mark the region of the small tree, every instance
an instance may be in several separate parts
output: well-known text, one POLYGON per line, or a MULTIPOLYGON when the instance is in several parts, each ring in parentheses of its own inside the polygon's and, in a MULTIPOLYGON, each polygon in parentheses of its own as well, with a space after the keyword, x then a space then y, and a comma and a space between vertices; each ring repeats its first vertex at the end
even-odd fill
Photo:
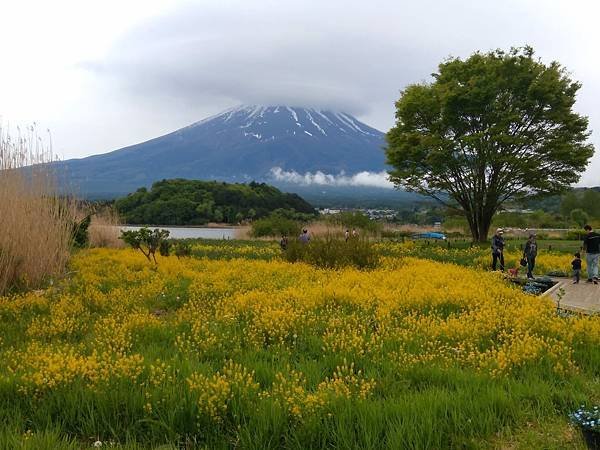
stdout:
POLYGON ((581 201, 576 195, 575 191, 571 190, 566 193, 561 197, 560 206, 560 211, 562 215, 566 218, 568 218, 573 210, 580 208, 581 201))
POLYGON ((583 210, 581 209, 575 209, 571 211, 570 216, 572 221, 576 223, 579 227, 583 228, 588 222, 589 218, 588 214, 583 210))
POLYGON ((432 83, 410 85, 402 93, 396 105, 396 124, 387 134, 387 161, 393 168, 389 177, 397 186, 432 197, 461 211, 467 219, 474 241, 486 241, 493 215, 506 201, 537 194, 542 195, 560 193, 578 181, 594 151, 593 146, 586 141, 589 135, 587 118, 576 113, 573 108, 580 85, 571 79, 565 69, 556 62, 545 65, 535 57, 532 48, 527 47, 504 52, 499 50, 484 54, 476 53, 465 60, 454 58, 441 63, 432 83))
POLYGON ((582 193, 581 208, 592 218, 600 218, 600 193, 592 189, 588 188, 582 193))
POLYGON ((160 247, 163 240, 167 239, 170 231, 158 229, 151 230, 145 227, 138 230, 122 230, 120 239, 133 248, 141 251, 148 260, 157 264, 155 253, 160 247))

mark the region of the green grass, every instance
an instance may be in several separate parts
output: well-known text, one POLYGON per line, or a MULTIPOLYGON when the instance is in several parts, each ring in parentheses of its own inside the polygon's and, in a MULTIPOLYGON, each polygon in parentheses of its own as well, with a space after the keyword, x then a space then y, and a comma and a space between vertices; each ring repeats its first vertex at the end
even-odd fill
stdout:
MULTIPOLYGON (((444 241, 438 240, 416 240, 415 242, 422 247, 437 247, 449 249, 465 249, 473 247, 488 250, 491 244, 487 243, 479 243, 473 244, 470 239, 466 238, 462 239, 449 239, 444 241)), ((546 251, 561 252, 572 254, 581 250, 582 241, 576 240, 544 239, 537 239, 538 247, 540 252, 546 251)), ((506 239, 506 248, 509 250, 522 250, 526 242, 526 239, 506 239)), ((409 238, 404 241, 408 242, 409 238)))
MULTIPOLYGON (((222 424, 208 424, 200 433, 192 417, 184 411, 193 409, 178 389, 165 393, 167 414, 150 421, 142 419, 141 409, 144 399, 132 392, 130 385, 95 396, 73 389, 67 392, 56 392, 53 398, 45 400, 43 410, 35 409, 35 403, 0 404, 0 417, 5 425, 0 433, 0 448, 65 449, 88 447, 96 439, 118 443, 123 448, 154 448, 161 445, 175 445, 181 448, 305 449, 309 448, 396 449, 490 448, 499 441, 519 443, 520 448, 565 448, 564 422, 556 418, 556 414, 565 413, 581 399, 581 394, 575 394, 575 386, 556 384, 550 380, 542 381, 533 377, 520 380, 494 381, 467 371, 445 371, 425 367, 402 374, 389 375, 388 383, 396 389, 386 389, 386 395, 370 401, 340 402, 331 410, 332 417, 315 417, 294 425, 274 404, 262 402, 258 405, 240 405, 232 410, 227 422, 222 424), (548 423, 554 424, 551 429, 544 427, 548 423), (500 439, 487 439, 497 434, 500 439)), ((576 433, 571 434, 568 442, 581 448, 581 441, 576 433)), ((252 358, 248 357, 246 362, 252 364, 252 358)))
MULTIPOLYGON (((161 406, 150 420, 143 409, 148 399, 139 385, 125 380, 93 391, 77 384, 54 390, 39 397, 21 394, 7 373, 0 371, 0 449, 89 449, 96 440, 129 450, 150 448, 173 449, 327 449, 477 449, 510 448, 537 449, 584 448, 581 435, 566 422, 566 415, 584 401, 600 402, 600 350, 582 341, 573 351, 580 370, 558 380, 544 367, 530 367, 509 377, 494 377, 459 367, 437 367, 433 364, 423 364, 403 370, 385 360, 374 361, 366 356, 350 355, 366 377, 376 378, 378 382, 373 396, 365 400, 345 399, 333 404, 328 414, 319 414, 301 421, 292 419, 273 401, 233 403, 223 423, 198 420, 197 406, 185 386, 185 379, 194 372, 209 374, 221 369, 225 360, 231 358, 254 371, 256 381, 265 389, 272 385, 276 372, 286 372, 289 366, 305 373, 309 388, 313 389, 350 354, 322 354, 322 340, 311 334, 300 334, 296 350, 274 345, 256 349, 234 340, 244 339, 236 325, 228 325, 214 331, 232 338, 221 346, 201 354, 185 355, 175 351, 175 337, 184 329, 164 326, 150 327, 134 333, 132 351, 142 353, 148 363, 158 359, 171 366, 178 383, 158 387, 152 393, 152 402, 161 406)), ((167 322, 189 298, 190 280, 183 277, 143 299, 148 312, 159 311, 167 322)), ((34 307, 16 316, 0 308, 0 358, 4 349, 20 346, 32 317, 47 315, 48 311, 34 307)), ((228 241, 222 242, 201 241, 204 248, 196 257, 214 259, 232 255, 236 249, 255 246, 257 254, 247 253, 245 257, 262 259, 264 250, 273 248, 273 243, 228 241)), ((421 310, 422 314, 434 313, 443 318, 459 312, 450 304, 435 311, 421 310)), ((107 280, 102 289, 109 293, 124 287, 107 280)), ((63 341, 85 345, 85 335, 74 335, 63 341)), ((63 288, 76 293, 85 287, 68 284, 63 288)), ((100 312, 90 309, 92 323, 100 312)), ((427 244, 418 250, 426 255, 427 244)))

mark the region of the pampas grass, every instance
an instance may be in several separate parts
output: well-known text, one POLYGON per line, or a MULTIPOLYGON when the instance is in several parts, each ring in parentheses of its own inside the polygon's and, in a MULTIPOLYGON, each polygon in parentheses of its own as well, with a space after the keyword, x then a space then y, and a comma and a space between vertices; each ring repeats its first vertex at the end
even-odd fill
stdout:
POLYGON ((28 127, 25 131, 18 129, 15 138, 0 124, 0 295, 15 287, 29 288, 39 286, 46 278, 61 275, 69 258, 73 228, 77 215, 76 204, 73 199, 59 195, 57 180, 51 164, 55 159, 50 145, 46 144, 39 136, 35 126, 28 127))

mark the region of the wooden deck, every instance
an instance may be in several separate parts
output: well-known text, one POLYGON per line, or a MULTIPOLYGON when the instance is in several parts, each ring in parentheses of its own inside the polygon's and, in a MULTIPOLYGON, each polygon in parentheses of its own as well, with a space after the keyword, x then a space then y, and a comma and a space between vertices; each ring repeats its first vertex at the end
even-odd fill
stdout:
POLYGON ((579 284, 573 284, 573 279, 561 278, 554 278, 557 284, 543 294, 548 296, 558 303, 560 300, 560 308, 574 311, 595 314, 600 314, 600 284, 596 285, 592 283, 586 283, 584 278, 579 284))

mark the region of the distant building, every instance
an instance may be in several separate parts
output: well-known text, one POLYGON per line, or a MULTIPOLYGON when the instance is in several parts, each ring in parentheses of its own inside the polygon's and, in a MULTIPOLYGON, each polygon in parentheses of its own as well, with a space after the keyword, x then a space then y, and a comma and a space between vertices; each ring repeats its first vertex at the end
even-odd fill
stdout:
POLYGON ((333 209, 326 208, 319 210, 319 213, 325 215, 339 214, 342 211, 339 209, 333 209))
POLYGON ((500 212, 515 213, 530 214, 534 212, 533 210, 529 209, 516 209, 512 208, 514 209, 505 209, 502 211, 500 212))

